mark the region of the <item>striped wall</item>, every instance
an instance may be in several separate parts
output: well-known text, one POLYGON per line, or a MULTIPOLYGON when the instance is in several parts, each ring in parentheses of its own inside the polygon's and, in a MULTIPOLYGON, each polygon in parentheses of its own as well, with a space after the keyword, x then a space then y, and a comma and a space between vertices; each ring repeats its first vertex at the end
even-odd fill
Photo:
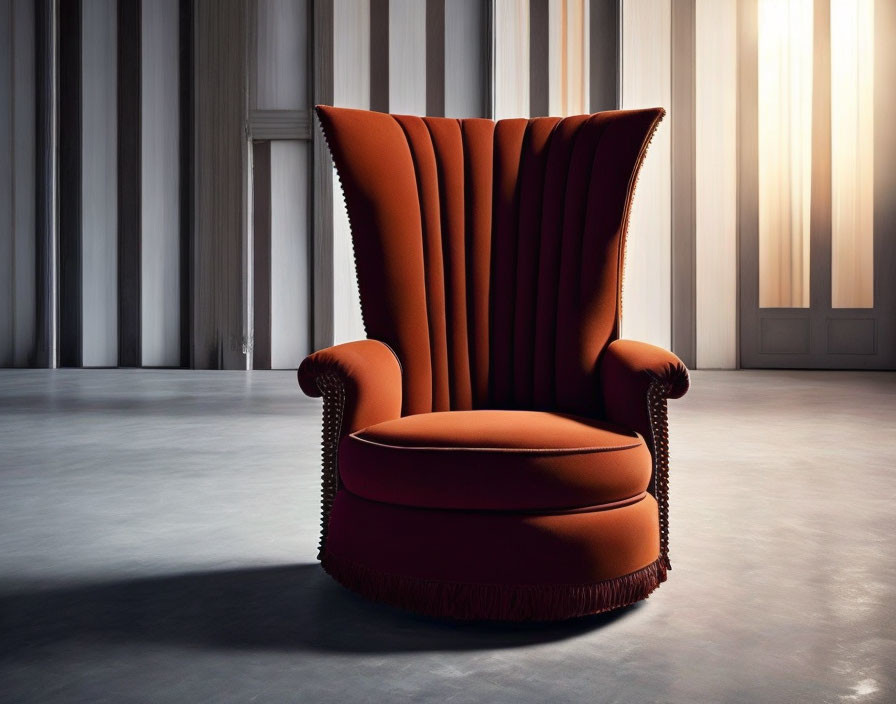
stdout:
MULTIPOLYGON (((334 0, 334 105, 415 114, 500 118, 552 114, 571 114, 618 107, 618 0, 426 0, 334 0)), ((364 337, 348 224, 337 180, 334 180, 333 219, 333 292, 334 342, 339 343, 364 337)))
MULTIPOLYGON (((491 3, 485 0, 333 0, 333 105, 402 113, 469 117, 490 115, 489 81, 490 49, 488 22, 491 3)), ((362 319, 348 222, 338 178, 332 173, 334 196, 332 200, 332 288, 333 342, 340 343, 365 337, 362 319)))
POLYGON ((1 0, 0 129, 11 157, 0 165, 0 365, 175 366, 207 368, 294 367, 311 348, 364 337, 349 231, 339 184, 309 109, 316 102, 415 114, 509 117, 663 105, 670 109, 642 173, 629 238, 623 307, 623 334, 674 348, 691 366, 730 367, 737 365, 734 147, 736 0, 229 0, 224 4, 210 0, 1 0))
POLYGON ((0 278, 0 366, 129 366, 210 368, 295 367, 312 346, 311 273, 311 0, 42 0, 4 0, 0 5, 0 129, 11 156, 0 165, 0 278), (253 195, 267 208, 268 231, 257 233, 267 270, 254 276, 255 244, 250 215, 253 195), (267 147, 266 192, 249 193, 250 144, 267 147), (262 354, 253 360, 256 339, 262 354))
POLYGON ((310 0, 257 0, 250 6, 249 131, 253 146, 252 197, 253 225, 250 229, 253 283, 250 293, 251 365, 255 368, 295 368, 312 349, 311 275, 312 239, 312 155, 310 110, 312 93, 310 62, 312 47, 312 9, 310 0))
POLYGON ((2 42, 2 77, 13 76, 13 84, 0 88, 0 119, 12 119, 7 129, 12 159, 0 169, 0 175, 14 174, 11 188, 0 181, 0 195, 12 194, 11 208, 2 207, 2 244, 10 246, 10 257, 0 256, 10 288, 0 300, 0 319, 7 328, 0 336, 0 363, 4 366, 186 366, 181 314, 185 298, 182 294, 181 129, 180 77, 184 63, 182 15, 188 1, 75 0, 31 2, 4 0, 2 30, 14 30, 14 36, 2 42))
POLYGON ((669 113, 653 141, 639 183, 629 234, 623 306, 623 335, 671 348, 691 367, 732 369, 738 365, 737 247, 737 0, 621 0, 622 107, 629 108, 662 104, 669 113))
MULTIPOLYGON (((622 335, 668 348, 671 344, 671 153, 670 124, 675 118, 670 114, 659 128, 653 140, 639 179, 637 194, 633 207, 627 241, 622 311, 622 335)), ((671 100, 671 0, 624 0, 621 9, 622 20, 621 39, 621 107, 628 109, 657 106, 669 107, 671 100)))

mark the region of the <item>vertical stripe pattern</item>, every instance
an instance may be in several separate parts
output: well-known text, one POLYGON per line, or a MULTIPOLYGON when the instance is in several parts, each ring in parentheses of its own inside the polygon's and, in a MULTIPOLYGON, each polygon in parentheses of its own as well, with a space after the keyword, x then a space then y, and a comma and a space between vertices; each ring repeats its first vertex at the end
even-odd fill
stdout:
POLYGON ((117 184, 118 206, 118 362, 120 366, 141 366, 142 351, 140 310, 141 306, 141 144, 141 1, 118 3, 118 179, 117 184))
POLYGON ((546 408, 585 414, 597 412, 598 392, 596 374, 600 353, 618 335, 623 241, 634 183, 649 140, 664 112, 659 109, 602 113, 592 116, 503 120, 488 131, 482 121, 408 117, 323 107, 319 113, 344 186, 353 233, 367 334, 392 346, 402 364, 404 414, 476 408, 546 408), (490 198, 491 223, 479 219, 490 198), (488 351, 487 359, 473 351, 484 346, 488 351))

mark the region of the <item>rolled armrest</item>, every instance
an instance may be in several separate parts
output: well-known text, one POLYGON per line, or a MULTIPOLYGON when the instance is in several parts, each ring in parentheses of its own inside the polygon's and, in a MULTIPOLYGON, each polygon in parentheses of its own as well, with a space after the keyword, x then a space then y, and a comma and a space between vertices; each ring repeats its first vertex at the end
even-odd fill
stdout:
POLYGON ((690 386, 687 368, 674 354, 664 349, 645 343, 629 340, 616 340, 607 347, 600 363, 600 382, 604 411, 607 420, 633 429, 648 437, 650 432, 650 421, 647 402, 648 393, 656 394, 664 398, 679 398, 685 394, 690 386))
POLYGON ((402 390, 401 369, 399 361, 389 346, 376 340, 362 340, 339 345, 315 352, 304 360, 298 370, 299 385, 306 395, 319 398, 327 390, 343 394, 342 418, 340 436, 345 435, 377 423, 401 417, 402 390))
POLYGON ((599 369, 604 415, 607 420, 640 433, 648 443, 653 459, 653 474, 648 490, 657 499, 660 536, 660 557, 666 569, 671 569, 668 550, 669 536, 669 457, 667 399, 681 397, 687 392, 689 385, 688 371, 683 363, 671 352, 648 344, 629 340, 616 340, 607 347, 601 360, 599 369))

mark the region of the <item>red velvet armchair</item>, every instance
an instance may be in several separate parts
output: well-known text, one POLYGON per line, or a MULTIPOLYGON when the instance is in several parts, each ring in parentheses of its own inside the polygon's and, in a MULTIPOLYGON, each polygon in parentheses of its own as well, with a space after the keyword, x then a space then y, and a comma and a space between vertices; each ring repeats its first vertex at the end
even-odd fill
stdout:
POLYGON ((370 598, 432 616, 453 619, 554 620, 607 611, 646 598, 666 577, 668 567, 668 457, 666 399, 682 397, 688 387, 688 371, 674 355, 660 348, 618 338, 625 234, 635 181, 649 142, 664 113, 662 109, 605 112, 588 116, 505 120, 422 118, 319 106, 317 112, 343 186, 351 227, 367 340, 339 345, 308 356, 298 371, 303 392, 324 399, 322 565, 339 583, 370 598))

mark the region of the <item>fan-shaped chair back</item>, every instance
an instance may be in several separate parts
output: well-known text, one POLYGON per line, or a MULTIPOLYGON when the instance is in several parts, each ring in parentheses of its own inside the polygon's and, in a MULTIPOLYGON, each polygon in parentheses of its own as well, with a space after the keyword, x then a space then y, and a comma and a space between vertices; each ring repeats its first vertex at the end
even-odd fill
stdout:
POLYGON ((490 408, 546 409, 593 415, 599 402, 596 368, 605 345, 618 337, 625 233, 636 176, 649 141, 665 112, 661 109, 604 112, 588 116, 504 120, 420 118, 320 106, 317 110, 342 183, 352 231, 366 336, 390 344, 402 364, 402 415, 436 411, 490 408))

